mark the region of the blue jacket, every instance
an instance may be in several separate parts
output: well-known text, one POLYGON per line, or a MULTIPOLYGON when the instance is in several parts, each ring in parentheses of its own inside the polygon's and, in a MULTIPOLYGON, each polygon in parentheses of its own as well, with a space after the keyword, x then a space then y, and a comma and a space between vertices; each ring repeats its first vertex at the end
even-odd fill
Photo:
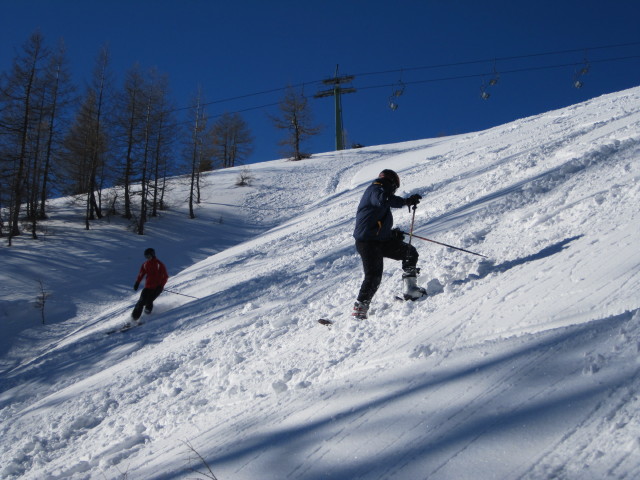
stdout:
POLYGON ((403 198, 393 194, 393 188, 390 181, 384 178, 378 178, 365 190, 358 207, 356 217, 356 223, 353 235, 357 241, 386 241, 391 239, 391 232, 393 225, 393 217, 391 212, 391 208, 399 208, 405 206, 406 202, 403 198))

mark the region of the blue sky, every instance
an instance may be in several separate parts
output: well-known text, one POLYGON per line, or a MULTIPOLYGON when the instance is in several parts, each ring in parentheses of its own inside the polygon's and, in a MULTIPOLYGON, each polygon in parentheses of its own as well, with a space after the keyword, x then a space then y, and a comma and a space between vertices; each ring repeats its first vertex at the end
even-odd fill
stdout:
MULTIPOLYGON (((169 77, 173 100, 178 107, 186 107, 201 85, 211 118, 226 111, 241 111, 255 138, 255 149, 249 163, 279 158, 281 132, 275 129, 266 114, 275 114, 285 86, 304 84, 304 93, 311 95, 327 88, 319 82, 334 75, 337 64, 341 74, 356 75, 351 85, 358 92, 342 96, 344 125, 349 143, 373 145, 476 131, 640 84, 640 3, 636 0, 538 0, 533 2, 498 0, 484 2, 476 0, 306 0, 208 0, 0 0, 0 71, 7 71, 23 43, 38 29, 51 47, 64 38, 75 84, 82 87, 90 77, 100 47, 109 44, 114 78, 118 84, 136 61, 144 68, 155 67, 169 77), (573 87, 574 77, 586 59, 590 67, 580 90, 573 87), (489 100, 480 98, 483 83, 486 87, 496 71, 499 75, 498 84, 488 87, 489 100), (389 98, 404 85, 395 110, 389 108, 389 98), (252 95, 274 89, 270 94, 252 95)), ((330 98, 310 100, 315 121, 324 126, 323 132, 305 145, 314 154, 335 149, 333 103, 330 98)))

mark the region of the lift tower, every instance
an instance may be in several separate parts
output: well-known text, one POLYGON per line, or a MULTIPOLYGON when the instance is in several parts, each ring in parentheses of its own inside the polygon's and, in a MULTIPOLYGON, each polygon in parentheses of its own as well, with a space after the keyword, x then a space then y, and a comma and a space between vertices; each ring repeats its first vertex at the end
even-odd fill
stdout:
POLYGON ((323 80, 323 84, 334 86, 331 89, 319 92, 313 98, 319 98, 333 96, 335 101, 335 118, 336 140, 336 150, 343 150, 345 147, 344 143, 345 143, 342 119, 341 94, 355 93, 357 89, 350 87, 343 87, 342 84, 349 83, 355 78, 353 75, 339 76, 338 71, 338 66, 337 64, 335 77, 323 80))

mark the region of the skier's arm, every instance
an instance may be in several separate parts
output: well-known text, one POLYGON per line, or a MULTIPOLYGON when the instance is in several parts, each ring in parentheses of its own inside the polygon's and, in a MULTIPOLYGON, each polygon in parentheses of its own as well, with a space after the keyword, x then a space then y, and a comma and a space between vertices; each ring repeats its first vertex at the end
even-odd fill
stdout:
POLYGON ((169 277, 166 267, 163 263, 160 263, 161 267, 161 271, 160 272, 162 280, 161 282, 161 286, 163 289, 167 282, 169 277))
POLYGON ((386 190, 382 184, 376 184, 377 188, 374 189, 371 194, 370 199, 371 204, 377 207, 384 207, 388 206, 394 208, 400 208, 406 205, 406 202, 404 198, 394 195, 386 190))
POLYGON ((136 279, 136 281, 134 285, 134 290, 136 290, 137 291, 141 282, 145 275, 145 268, 144 264, 143 264, 140 269, 139 273, 136 279))
POLYGON ((398 208, 402 207, 406 205, 406 201, 404 198, 397 196, 393 195, 389 197, 389 205, 393 208, 398 208))

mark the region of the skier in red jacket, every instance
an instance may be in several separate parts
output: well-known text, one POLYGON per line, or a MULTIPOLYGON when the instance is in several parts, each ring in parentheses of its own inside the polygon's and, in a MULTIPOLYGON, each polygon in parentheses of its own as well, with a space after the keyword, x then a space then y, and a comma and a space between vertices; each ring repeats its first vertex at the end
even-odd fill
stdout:
POLYGON ((153 303, 163 290, 166 283, 169 277, 165 265, 157 259, 154 249, 148 248, 144 251, 144 255, 147 260, 142 264, 133 289, 137 291, 142 280, 146 275, 145 285, 137 302, 132 313, 132 318, 137 321, 140 317, 144 308, 145 313, 150 314, 153 308, 153 303))

